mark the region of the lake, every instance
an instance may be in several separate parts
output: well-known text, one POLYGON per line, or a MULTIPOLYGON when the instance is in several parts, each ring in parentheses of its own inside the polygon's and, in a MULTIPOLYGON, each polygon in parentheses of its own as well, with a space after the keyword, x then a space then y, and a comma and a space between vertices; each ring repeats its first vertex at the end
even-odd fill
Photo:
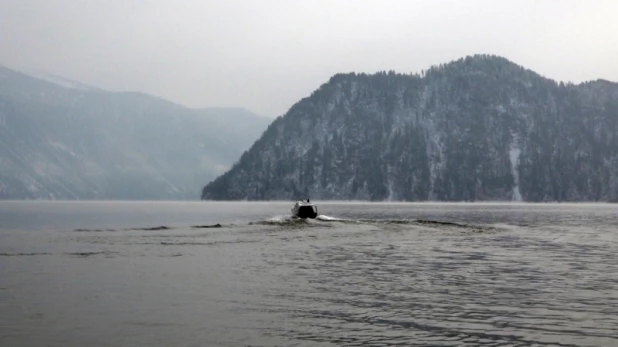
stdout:
POLYGON ((0 346, 466 346, 617 346, 618 338, 618 204, 441 203, 401 203, 317 202, 320 217, 306 221, 290 219, 291 202, 85 202, 1 201, 0 206, 0 346))

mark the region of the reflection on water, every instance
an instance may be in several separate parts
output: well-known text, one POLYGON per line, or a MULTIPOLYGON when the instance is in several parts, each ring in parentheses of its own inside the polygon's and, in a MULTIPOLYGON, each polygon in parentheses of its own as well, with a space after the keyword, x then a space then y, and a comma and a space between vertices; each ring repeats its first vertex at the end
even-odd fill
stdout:
MULTIPOLYGON (((53 206, 55 227, 45 231, 38 220, 20 230, 18 222, 1 231, 0 255, 0 345, 38 346, 43 345, 311 346, 618 346, 618 246, 616 234, 618 207, 613 205, 401 204, 326 204, 319 210, 328 215, 312 220, 294 220, 280 213, 289 209, 286 203, 264 204, 248 212, 242 203, 208 204, 215 214, 181 203, 155 204, 170 215, 181 208, 188 217, 184 226, 177 218, 150 220, 152 212, 126 217, 125 223, 105 224, 100 216, 85 224, 96 212, 79 205, 82 210, 53 206), (64 216, 69 220, 74 213, 83 224, 57 222, 64 216)), ((0 212, 10 209, 13 214, 33 213, 50 205, 0 206, 0 212)), ((117 206, 95 205, 101 214, 113 219, 117 206)))

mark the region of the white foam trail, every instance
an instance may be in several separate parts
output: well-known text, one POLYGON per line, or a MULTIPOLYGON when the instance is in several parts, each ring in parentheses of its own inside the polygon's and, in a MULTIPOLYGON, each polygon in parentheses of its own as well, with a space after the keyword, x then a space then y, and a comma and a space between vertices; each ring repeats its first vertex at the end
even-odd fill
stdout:
POLYGON ((278 216, 274 216, 268 219, 265 220, 268 222, 281 222, 286 221, 292 219, 292 217, 290 216, 284 215, 280 215, 278 216))
POLYGON ((501 223, 491 223, 493 224, 489 224, 486 226, 492 227, 506 231, 522 231, 524 227, 516 225, 501 223))
POLYGON ((344 219, 332 217, 324 215, 318 215, 316 218, 316 219, 324 221, 343 221, 344 219))

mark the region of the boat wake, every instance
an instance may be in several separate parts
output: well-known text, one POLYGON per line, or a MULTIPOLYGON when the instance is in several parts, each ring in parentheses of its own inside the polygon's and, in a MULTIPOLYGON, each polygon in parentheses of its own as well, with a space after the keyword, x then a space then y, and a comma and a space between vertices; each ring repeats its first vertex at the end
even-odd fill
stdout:
MULTIPOLYGON (((186 229, 187 227, 170 226, 160 225, 162 226, 148 227, 139 227, 118 229, 104 228, 94 229, 80 228, 72 230, 75 232, 108 232, 131 231, 158 231, 178 229, 186 229)), ((224 226, 218 223, 217 224, 207 225, 194 225, 187 228, 198 229, 221 228, 224 226)))
POLYGON ((334 222, 341 221, 346 221, 346 219, 339 218, 323 215, 319 215, 315 218, 318 220, 323 221, 336 221, 334 222))
POLYGON ((385 226, 389 225, 394 226, 415 226, 434 229, 444 229, 477 232, 481 232, 496 231, 503 228, 496 226, 490 225, 458 223, 454 222, 433 220, 411 219, 349 219, 323 215, 319 215, 314 219, 303 219, 291 216, 278 216, 262 221, 250 222, 249 225, 293 226, 296 227, 319 227, 332 226, 338 224, 344 224, 348 225, 352 224, 361 225, 380 225, 385 226))
MULTIPOLYGON (((444 229, 455 229, 471 231, 489 231, 503 229, 497 226, 467 224, 444 221, 413 219, 348 219, 325 215, 319 215, 314 219, 305 219, 296 217, 289 215, 278 215, 267 219, 249 222, 245 225, 253 225, 291 227, 295 228, 312 227, 331 227, 338 224, 376 225, 407 226, 419 226, 427 228, 444 229)), ((238 224, 228 225, 224 225, 217 223, 206 225, 196 225, 184 227, 174 226, 164 226, 118 229, 73 229, 77 232, 107 232, 130 231, 171 231, 179 229, 201 229, 222 228, 234 226, 238 227, 238 224)))
POLYGON ((498 231, 497 227, 491 225, 458 223, 454 222, 432 220, 412 219, 362 219, 355 222, 362 223, 384 225, 404 225, 425 227, 439 229, 453 229, 477 232, 498 231))
POLYGON ((291 216, 276 216, 265 220, 249 222, 248 225, 261 225, 284 226, 308 226, 310 223, 310 221, 306 219, 303 219, 291 216))

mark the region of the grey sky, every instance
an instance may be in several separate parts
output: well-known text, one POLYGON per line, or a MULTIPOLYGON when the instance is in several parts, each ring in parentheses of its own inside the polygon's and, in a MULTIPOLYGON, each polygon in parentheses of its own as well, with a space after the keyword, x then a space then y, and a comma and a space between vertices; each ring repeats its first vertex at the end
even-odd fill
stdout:
POLYGON ((154 94, 191 107, 224 106, 242 106, 266 116, 282 115, 295 102, 306 96, 338 72, 372 72, 391 69, 401 72, 418 72, 431 66, 476 53, 498 54, 553 79, 576 82, 599 78, 618 81, 618 1, 610 0, 348 0, 18 0, 0 0, 0 64, 17 69, 37 69, 110 90, 136 90, 154 94))

